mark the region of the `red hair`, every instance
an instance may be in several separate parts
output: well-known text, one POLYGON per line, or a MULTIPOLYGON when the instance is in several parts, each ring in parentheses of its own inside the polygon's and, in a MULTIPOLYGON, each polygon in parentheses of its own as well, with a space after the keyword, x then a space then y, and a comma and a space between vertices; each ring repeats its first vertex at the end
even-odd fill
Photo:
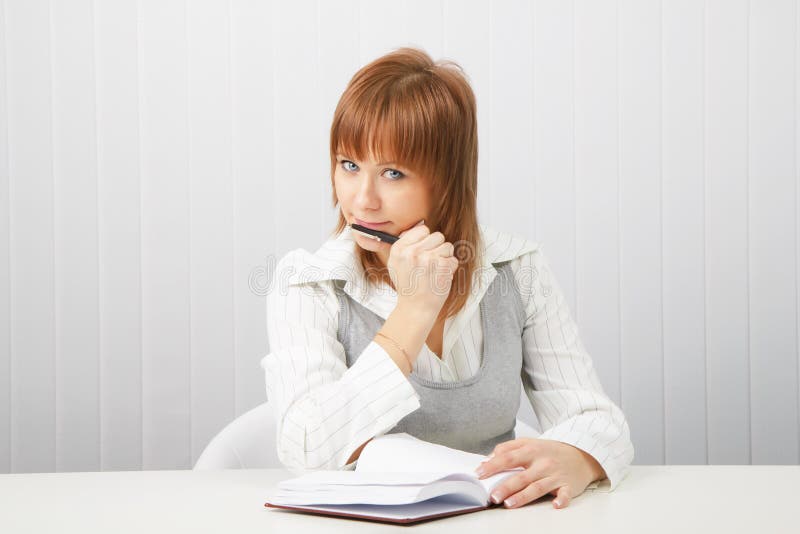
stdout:
MULTIPOLYGON (((455 315, 465 304, 473 283, 473 274, 481 264, 481 241, 477 218, 477 172, 478 150, 476 104, 474 94, 461 67, 450 60, 433 61, 426 52, 414 48, 400 48, 363 66, 353 77, 340 98, 333 117, 330 139, 331 176, 334 208, 337 204, 334 178, 337 162, 336 153, 343 153, 360 160, 366 160, 371 155, 382 161, 394 161, 430 180, 433 211, 424 223, 433 231, 440 231, 455 247, 455 255, 460 260, 449 295, 442 308, 447 317, 455 315)), ((378 281, 391 285, 387 270, 375 253, 356 246, 356 253, 366 273, 375 273, 378 281)), ((339 234, 348 223, 340 210, 338 223, 333 234, 339 234)))

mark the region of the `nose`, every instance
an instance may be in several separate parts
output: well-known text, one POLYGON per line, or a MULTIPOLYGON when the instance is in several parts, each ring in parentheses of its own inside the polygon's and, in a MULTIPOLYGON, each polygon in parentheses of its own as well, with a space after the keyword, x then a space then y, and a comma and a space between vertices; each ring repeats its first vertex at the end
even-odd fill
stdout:
POLYGON ((375 181, 371 176, 365 174, 359 178, 358 190, 355 199, 355 203, 358 208, 364 211, 378 209, 380 206, 380 197, 376 188, 375 181))

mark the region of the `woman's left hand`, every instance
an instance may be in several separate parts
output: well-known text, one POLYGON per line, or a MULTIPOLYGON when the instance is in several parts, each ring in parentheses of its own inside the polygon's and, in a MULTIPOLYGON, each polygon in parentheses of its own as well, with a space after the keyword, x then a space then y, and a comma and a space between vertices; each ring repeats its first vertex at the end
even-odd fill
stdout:
POLYGON ((562 442, 530 438, 518 438, 497 445, 488 460, 484 460, 476 471, 481 480, 504 470, 521 467, 525 469, 507 478, 493 490, 492 495, 494 503, 504 502, 508 508, 517 508, 548 494, 555 495, 554 508, 565 508, 572 498, 581 494, 590 483, 606 477, 604 470, 592 456, 573 446, 562 442))

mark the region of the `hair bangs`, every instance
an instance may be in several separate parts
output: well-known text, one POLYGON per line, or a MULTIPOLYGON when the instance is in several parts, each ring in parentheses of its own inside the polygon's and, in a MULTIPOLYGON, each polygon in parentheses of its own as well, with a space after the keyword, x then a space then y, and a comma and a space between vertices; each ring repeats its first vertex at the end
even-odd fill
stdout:
POLYGON ((426 116, 415 92, 393 90, 387 87, 377 87, 372 90, 352 95, 353 99, 341 114, 331 133, 333 152, 349 156, 361 161, 372 159, 382 162, 392 162, 415 173, 433 178, 437 156, 435 152, 436 144, 433 133, 440 130, 430 116, 426 116))

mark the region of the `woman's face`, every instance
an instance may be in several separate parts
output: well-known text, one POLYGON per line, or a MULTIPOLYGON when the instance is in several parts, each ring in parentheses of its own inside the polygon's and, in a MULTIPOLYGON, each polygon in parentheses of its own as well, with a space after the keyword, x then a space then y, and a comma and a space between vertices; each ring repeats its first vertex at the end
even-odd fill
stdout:
MULTIPOLYGON (((366 161, 357 161, 348 154, 336 154, 337 162, 334 178, 336 193, 342 212, 348 224, 381 223, 376 225, 365 225, 396 236, 415 225, 422 219, 428 219, 431 202, 431 193, 428 179, 413 172, 404 166, 391 162, 380 162, 373 159, 366 161)), ((376 252, 385 264, 388 258, 388 247, 357 232, 352 232, 358 245, 365 249, 376 252)))

